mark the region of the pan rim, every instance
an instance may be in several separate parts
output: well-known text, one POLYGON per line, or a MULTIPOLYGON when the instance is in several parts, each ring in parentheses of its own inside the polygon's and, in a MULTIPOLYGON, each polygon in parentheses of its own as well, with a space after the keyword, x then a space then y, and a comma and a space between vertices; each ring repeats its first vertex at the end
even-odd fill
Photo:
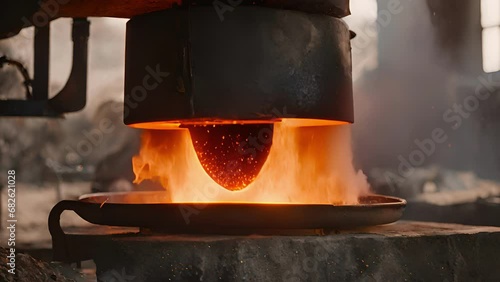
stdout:
POLYGON ((372 207, 405 207, 408 202, 404 199, 392 196, 389 196, 372 193, 362 195, 358 198, 376 198, 383 201, 379 202, 341 205, 318 203, 320 204, 306 203, 271 202, 242 202, 231 201, 209 202, 153 202, 149 203, 131 202, 125 202, 107 201, 113 197, 128 196, 132 194, 140 194, 145 195, 150 194, 154 195, 159 194, 167 194, 167 192, 157 191, 135 191, 131 192, 106 192, 90 193, 82 195, 78 198, 78 201, 91 204, 124 206, 125 205, 151 205, 174 206, 184 205, 187 206, 203 205, 207 207, 212 206, 249 206, 247 207, 257 206, 261 207, 266 206, 308 207, 312 206, 317 207, 336 207, 341 208, 372 207), (104 200, 97 201, 102 198, 104 200))

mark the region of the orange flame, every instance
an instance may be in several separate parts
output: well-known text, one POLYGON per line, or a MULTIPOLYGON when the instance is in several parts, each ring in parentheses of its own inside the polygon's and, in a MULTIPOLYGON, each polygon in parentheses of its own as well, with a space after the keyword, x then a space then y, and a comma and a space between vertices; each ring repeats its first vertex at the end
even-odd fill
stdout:
POLYGON ((133 158, 133 168, 136 176, 135 183, 140 183, 145 180, 158 181, 169 193, 173 203, 195 202, 237 202, 327 204, 357 204, 359 196, 368 193, 369 187, 362 172, 356 172, 352 163, 352 153, 350 125, 296 127, 293 122, 287 123, 287 119, 275 124, 272 147, 267 160, 257 178, 242 191, 229 191, 213 181, 200 164, 192 144, 189 131, 185 129, 167 130, 147 130, 143 133, 140 153, 133 158))

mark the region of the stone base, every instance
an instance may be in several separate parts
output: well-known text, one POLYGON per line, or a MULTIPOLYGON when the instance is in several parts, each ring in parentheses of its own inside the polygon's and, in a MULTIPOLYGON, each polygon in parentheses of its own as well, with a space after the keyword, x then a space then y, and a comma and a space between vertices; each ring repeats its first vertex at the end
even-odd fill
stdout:
POLYGON ((254 235, 250 236, 178 235, 131 235, 113 239, 109 242, 101 244, 94 260, 97 266, 98 277, 104 279, 115 277, 134 279, 125 281, 277 281, 456 281, 500 281, 500 271, 498 260, 500 252, 500 228, 402 221, 395 224, 354 231, 334 233, 322 236, 268 236, 254 235))

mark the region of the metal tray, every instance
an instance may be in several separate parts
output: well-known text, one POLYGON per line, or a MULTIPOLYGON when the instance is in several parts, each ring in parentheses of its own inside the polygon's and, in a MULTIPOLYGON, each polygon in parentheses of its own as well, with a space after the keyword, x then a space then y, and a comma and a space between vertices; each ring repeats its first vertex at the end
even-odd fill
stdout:
POLYGON ((398 198, 379 195, 370 195, 361 197, 358 205, 297 204, 219 203, 164 203, 168 198, 168 194, 163 192, 130 192, 126 193, 99 193, 82 196, 79 201, 71 201, 67 200, 59 202, 52 210, 49 217, 49 227, 51 234, 64 234, 59 222, 61 213, 67 210, 71 210, 90 223, 102 225, 130 227, 139 227, 148 229, 180 232, 195 232, 205 229, 217 230, 232 229, 262 230, 269 229, 347 229, 391 223, 397 221, 402 215, 406 201, 398 198))

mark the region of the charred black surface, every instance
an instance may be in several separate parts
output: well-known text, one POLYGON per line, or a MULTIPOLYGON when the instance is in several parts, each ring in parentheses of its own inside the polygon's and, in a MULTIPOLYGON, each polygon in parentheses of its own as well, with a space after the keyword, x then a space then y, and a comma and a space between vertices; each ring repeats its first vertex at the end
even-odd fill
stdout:
POLYGON ((353 122, 353 111, 350 42, 350 34, 345 22, 333 17, 294 11, 244 6, 225 14, 222 22, 211 7, 201 6, 188 9, 171 9, 132 18, 127 25, 125 80, 125 104, 124 123, 129 124, 163 121, 182 122, 197 120, 271 120, 286 117, 333 120, 353 122), (281 116, 284 111, 288 116, 281 116))
POLYGON ((271 149, 273 133, 273 124, 230 124, 228 125, 195 125, 185 126, 189 129, 192 141, 198 157, 203 167, 213 180, 222 186, 230 190, 239 190, 244 188, 251 183, 257 176, 265 162, 271 149))

